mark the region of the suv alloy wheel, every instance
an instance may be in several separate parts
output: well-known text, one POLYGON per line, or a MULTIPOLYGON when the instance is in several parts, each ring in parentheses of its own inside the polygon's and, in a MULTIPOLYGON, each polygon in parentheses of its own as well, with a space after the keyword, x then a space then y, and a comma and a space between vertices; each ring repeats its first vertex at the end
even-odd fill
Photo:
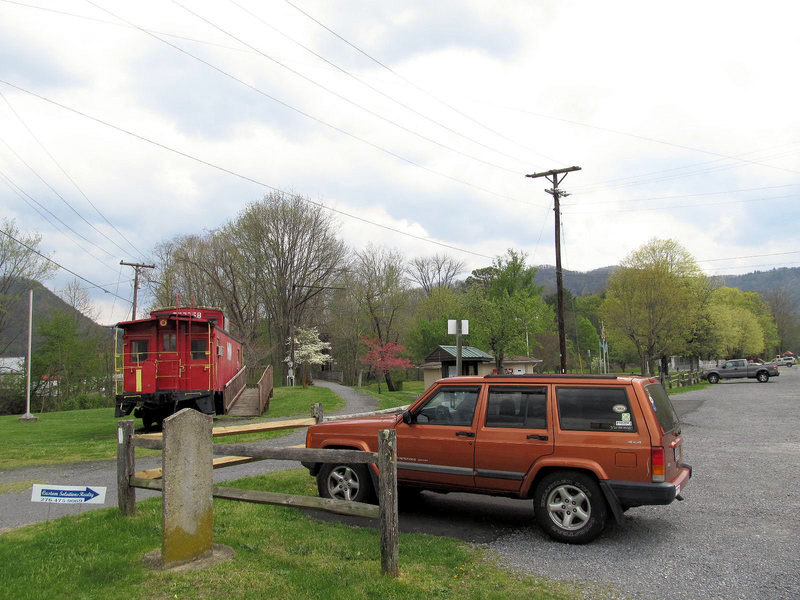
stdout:
POLYGON ((537 487, 534 497, 536 519, 541 528, 554 539, 561 542, 576 543, 585 543, 594 539, 604 530, 607 519, 607 507, 600 488, 592 478, 580 472, 560 471, 545 476, 537 487))

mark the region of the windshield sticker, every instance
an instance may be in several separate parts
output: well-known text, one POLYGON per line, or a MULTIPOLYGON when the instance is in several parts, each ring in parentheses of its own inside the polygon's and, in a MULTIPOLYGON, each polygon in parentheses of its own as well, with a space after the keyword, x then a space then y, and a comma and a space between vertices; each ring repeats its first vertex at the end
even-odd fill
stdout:
POLYGON ((617 421, 616 424, 617 427, 621 427, 628 428, 632 427, 632 422, 628 421, 617 421))
POLYGON ((617 404, 612 407, 612 410, 617 413, 623 413, 627 410, 627 406, 621 404, 617 404))
POLYGON ((631 414, 626 412, 621 414, 621 418, 623 422, 630 422, 631 420, 631 414))

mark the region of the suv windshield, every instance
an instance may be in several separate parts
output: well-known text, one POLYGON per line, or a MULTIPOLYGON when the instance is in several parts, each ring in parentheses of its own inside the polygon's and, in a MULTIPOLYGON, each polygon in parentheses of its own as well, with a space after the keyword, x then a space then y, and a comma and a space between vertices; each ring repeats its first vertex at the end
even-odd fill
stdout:
POLYGON ((677 428, 679 423, 679 419, 670 400, 663 387, 659 382, 645 386, 645 390, 652 405, 659 423, 665 434, 677 428))

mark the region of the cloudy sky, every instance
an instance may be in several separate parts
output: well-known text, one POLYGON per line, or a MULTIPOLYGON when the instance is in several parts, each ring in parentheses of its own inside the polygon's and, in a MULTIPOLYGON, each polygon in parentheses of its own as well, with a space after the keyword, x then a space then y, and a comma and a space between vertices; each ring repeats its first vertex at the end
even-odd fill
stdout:
MULTIPOLYGON (((554 264, 554 216, 548 181, 524 175, 579 165, 562 183, 563 267, 580 271, 615 264, 653 237, 677 239, 707 273, 725 275, 800 264, 800 81, 795 74, 800 53, 800 5, 786 2, 584 2, 564 0, 380 0, 220 0, 214 1, 0 0, 0 199, 4 215, 25 232, 43 234, 42 248, 59 264, 113 293, 91 289, 106 324, 125 318, 132 292, 132 270, 118 262, 151 262, 154 245, 178 235, 212 230, 273 189, 295 192, 334 211, 343 240, 358 249, 372 242, 398 248, 410 257, 446 252, 477 269, 510 247, 526 251, 530 264, 554 264)), ((74 276, 62 270, 47 286, 62 289, 74 276)))

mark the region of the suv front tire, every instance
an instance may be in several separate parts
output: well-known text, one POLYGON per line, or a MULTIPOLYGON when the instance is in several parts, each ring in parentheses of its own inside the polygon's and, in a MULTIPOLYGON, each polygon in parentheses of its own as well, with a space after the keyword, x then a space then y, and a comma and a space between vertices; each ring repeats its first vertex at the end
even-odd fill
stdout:
POLYGON ((560 542, 578 544, 587 543, 600 535, 606 526, 608 510, 600 488, 593 478, 583 473, 568 471, 558 471, 545 476, 537 486, 534 496, 535 516, 540 527, 553 539, 560 542))

